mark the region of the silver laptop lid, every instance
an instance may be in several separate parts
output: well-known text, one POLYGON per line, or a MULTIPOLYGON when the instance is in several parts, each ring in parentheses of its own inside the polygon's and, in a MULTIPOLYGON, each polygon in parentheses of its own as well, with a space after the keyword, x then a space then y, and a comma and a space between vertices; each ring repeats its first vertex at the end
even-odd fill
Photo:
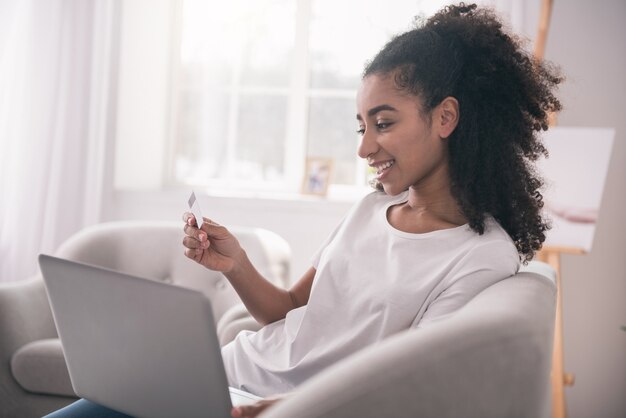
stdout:
POLYGON ((114 271, 40 254, 39 262, 47 289, 55 322, 63 347, 73 387, 78 395, 94 402, 137 417, 229 417, 231 406, 227 382, 209 300, 200 292, 132 276, 114 271))

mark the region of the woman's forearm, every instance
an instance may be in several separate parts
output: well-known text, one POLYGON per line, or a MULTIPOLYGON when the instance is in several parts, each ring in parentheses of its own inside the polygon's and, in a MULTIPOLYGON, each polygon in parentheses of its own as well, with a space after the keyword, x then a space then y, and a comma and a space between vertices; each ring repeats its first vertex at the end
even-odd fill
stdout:
POLYGON ((284 318, 288 312, 296 307, 295 303, 289 291, 276 286, 261 275, 250 261, 246 253, 242 250, 238 260, 231 271, 224 273, 231 284, 252 316, 260 323, 264 325, 271 323, 284 318))

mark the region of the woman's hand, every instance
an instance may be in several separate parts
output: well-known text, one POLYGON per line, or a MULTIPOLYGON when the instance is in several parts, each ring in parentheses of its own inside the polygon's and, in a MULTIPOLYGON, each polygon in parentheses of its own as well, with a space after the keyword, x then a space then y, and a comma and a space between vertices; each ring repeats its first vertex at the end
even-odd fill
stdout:
POLYGON ((194 215, 188 212, 183 215, 185 237, 182 242, 185 248, 185 255, 190 258, 209 269, 225 273, 229 272, 234 269, 245 254, 238 241, 225 227, 221 226, 206 218, 205 217, 201 229, 198 229, 194 215))
POLYGON ((186 256, 209 269, 223 273, 235 290, 250 313, 260 324, 265 325, 283 319, 290 310, 307 304, 316 270, 312 267, 289 291, 277 286, 263 277, 254 266, 236 238, 225 228, 206 218, 202 224, 201 229, 197 228, 194 216, 190 212, 183 215, 185 236, 183 240, 186 256))
POLYGON ((231 416, 234 418, 250 418, 258 416, 262 412, 269 407, 273 405, 277 402, 286 398, 289 394, 284 394, 280 395, 277 395, 260 400, 253 404, 249 405, 243 405, 235 407, 231 410, 231 416))

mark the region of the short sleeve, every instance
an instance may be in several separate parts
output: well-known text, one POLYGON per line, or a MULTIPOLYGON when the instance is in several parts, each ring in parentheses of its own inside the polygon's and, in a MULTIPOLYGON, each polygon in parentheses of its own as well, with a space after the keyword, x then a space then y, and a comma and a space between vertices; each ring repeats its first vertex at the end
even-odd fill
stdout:
POLYGON ((436 322, 450 317, 481 292, 492 285, 515 274, 518 270, 520 265, 519 255, 511 242, 498 241, 482 247, 471 254, 467 261, 467 265, 463 266, 459 269, 462 273, 436 297, 429 303, 421 318, 416 318, 411 327, 422 328, 436 322))

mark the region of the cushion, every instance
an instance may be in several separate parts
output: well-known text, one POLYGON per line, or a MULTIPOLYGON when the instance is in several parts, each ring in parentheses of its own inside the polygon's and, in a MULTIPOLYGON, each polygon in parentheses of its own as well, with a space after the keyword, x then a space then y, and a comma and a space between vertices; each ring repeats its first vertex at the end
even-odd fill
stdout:
POLYGON ((59 339, 46 339, 32 342, 25 345, 15 352, 11 360, 11 369, 13 376, 20 386, 27 391, 35 393, 76 397, 72 387, 64 356, 63 350, 59 339))

